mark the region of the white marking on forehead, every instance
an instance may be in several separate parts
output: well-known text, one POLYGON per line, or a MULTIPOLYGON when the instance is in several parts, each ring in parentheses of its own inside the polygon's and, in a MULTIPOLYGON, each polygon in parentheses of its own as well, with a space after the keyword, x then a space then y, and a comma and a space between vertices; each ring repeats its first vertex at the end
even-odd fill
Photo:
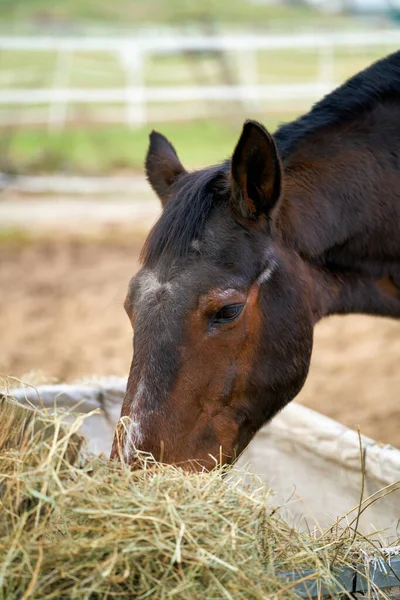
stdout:
POLYGON ((268 265, 261 273, 257 279, 257 283, 258 285, 262 285, 264 283, 269 280, 275 269, 277 265, 277 264, 274 260, 270 260, 269 264, 268 265))
POLYGON ((141 300, 144 296, 153 295, 161 290, 172 291, 172 285, 170 282, 162 283, 154 272, 149 270, 145 270, 142 274, 139 281, 139 288, 141 300))
POLYGON ((192 241, 190 245, 195 251, 200 251, 201 246, 200 241, 201 240, 196 239, 192 241))

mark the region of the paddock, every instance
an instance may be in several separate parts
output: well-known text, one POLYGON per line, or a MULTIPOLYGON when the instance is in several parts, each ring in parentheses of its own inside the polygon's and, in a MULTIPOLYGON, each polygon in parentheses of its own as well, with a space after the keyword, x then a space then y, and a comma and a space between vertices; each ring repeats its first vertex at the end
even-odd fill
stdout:
POLYGON ((358 315, 317 320, 332 314, 364 313, 398 318, 398 273, 390 262, 397 251, 397 189, 397 131, 393 95, 398 95, 399 52, 375 64, 300 119, 270 135, 283 116, 287 122, 313 98, 318 98, 355 70, 359 61, 385 54, 399 40, 398 30, 380 29, 371 32, 286 36, 226 34, 153 39, 53 37, 34 41, 35 58, 18 53, 32 53, 32 39, 1 37, 6 69, 0 89, 0 120, 8 127, 0 176, 3 193, 0 209, 0 340, 0 507, 0 600, 55 600, 99 600, 103 598, 260 599, 345 597, 400 598, 400 544, 399 321, 358 315), (173 144, 153 130, 145 165, 146 177, 165 208, 139 258, 140 247, 161 210, 141 176, 149 123, 157 122, 173 144), (28 175, 65 169, 67 187, 55 187, 28 175), (194 68, 185 68, 197 56, 212 78, 200 85, 194 68), (228 276, 232 267, 248 284, 234 290, 228 276), (368 140, 379 144, 385 160, 375 161, 368 140), (355 142, 353 154, 331 142, 337 139, 355 142), (236 119, 245 112, 247 117, 238 144, 236 119), (69 179, 69 172, 92 175, 85 183, 69 179), (123 447, 111 442, 128 425, 123 447), (315 169, 307 157, 307 143, 315 149, 315 169), (85 126, 97 123, 99 131, 86 138, 85 126), (202 161, 221 165, 193 173, 202 161), (132 334, 122 303, 134 328, 134 351, 131 372, 132 334), (272 67, 265 54, 281 48, 272 67), (238 448, 246 450, 234 465, 228 464, 238 448), (35 79, 30 76, 41 65, 52 66, 35 79), (42 131, 25 132, 25 126, 41 123, 42 131), (184 281, 173 288, 162 274, 184 281), (307 376, 312 349, 313 357, 308 382, 296 398, 307 376), (189 170, 185 171, 175 153, 175 144, 189 170), (124 302, 128 281, 139 271, 124 302), (193 457, 192 469, 178 466, 193 457), (238 335, 218 336, 232 327, 238 335), (86 199, 73 197, 86 187, 86 199), (199 252, 211 238, 210 252, 199 252), (232 80, 225 54, 236 73, 232 80))

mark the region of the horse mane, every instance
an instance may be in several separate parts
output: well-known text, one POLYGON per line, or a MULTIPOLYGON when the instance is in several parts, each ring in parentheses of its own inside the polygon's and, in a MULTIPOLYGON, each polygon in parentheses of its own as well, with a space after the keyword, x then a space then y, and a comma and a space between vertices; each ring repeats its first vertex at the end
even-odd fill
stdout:
MULTIPOLYGON (((172 187, 169 200, 160 218, 151 231, 142 250, 141 259, 145 264, 154 263, 163 253, 170 253, 174 257, 180 257, 188 254, 191 242, 201 236, 211 210, 226 194, 228 183, 227 174, 230 168, 230 159, 223 163, 205 169, 182 175, 172 187)), ((292 122, 281 126, 274 135, 280 157, 284 161, 294 152, 300 143, 323 128, 331 127, 348 120, 356 114, 372 109, 377 102, 396 96, 400 96, 400 50, 376 62, 362 72, 358 73, 314 105, 308 113, 292 122)))
POLYGON ((322 129, 340 124, 357 114, 370 110, 378 102, 396 96, 400 96, 400 50, 376 62, 347 81, 314 105, 312 109, 306 114, 294 121, 283 125, 274 133, 274 137, 280 157, 284 161, 296 150, 299 144, 313 134, 322 129))

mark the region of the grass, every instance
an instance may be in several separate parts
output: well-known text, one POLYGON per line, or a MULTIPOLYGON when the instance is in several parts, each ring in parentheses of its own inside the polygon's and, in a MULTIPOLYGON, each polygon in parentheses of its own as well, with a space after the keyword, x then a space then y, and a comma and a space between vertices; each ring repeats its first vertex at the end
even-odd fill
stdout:
MULTIPOLYGON (((39 109, 34 106, 0 107, 5 119, 16 124, 0 130, 0 170, 12 173, 48 173, 57 172, 93 174, 127 171, 142 172, 151 125, 132 128, 122 125, 101 125, 95 128, 90 125, 106 119, 125 120, 125 106, 81 105, 68 105, 66 130, 49 133, 45 125, 31 128, 17 124, 20 119, 39 109)), ((158 123, 155 128, 165 133, 176 147, 183 162, 190 167, 204 166, 223 160, 231 154, 245 116, 259 118, 272 132, 278 123, 295 117, 298 110, 307 111, 307 104, 290 97, 287 102, 267 101, 244 107, 237 103, 160 103, 146 107, 148 121, 158 123), (202 115, 201 119, 190 121, 178 121, 189 112, 193 115, 202 115)), ((228 70, 215 54, 207 53, 201 56, 187 55, 148 56, 144 66, 145 85, 186 85, 227 83, 227 78, 236 80, 241 68, 234 53, 226 54, 228 70)), ((263 84, 317 81, 320 76, 320 57, 313 51, 298 51, 260 52, 254 57, 257 81, 263 84)), ((28 89, 52 87, 57 56, 50 52, 27 53, 10 51, 0 53, 0 89, 12 87, 28 89)), ((91 54, 75 53, 69 57, 67 71, 58 85, 79 88, 123 88, 125 84, 125 73, 117 57, 108 53, 91 54)), ((335 51, 333 81, 341 82, 395 48, 384 46, 351 51, 343 49, 335 51)), ((55 11, 78 11, 78 4, 59 0, 50 5, 34 0, 23 3, 0 0, 10 14, 41 10, 45 5, 55 11)), ((42 119, 46 122, 49 108, 43 105, 39 110, 42 119)), ((264 4, 248 4, 255 9, 266 9, 264 4)), ((212 8, 219 12, 227 4, 223 2, 212 8)), ((180 6, 179 2, 165 3, 170 8, 180 6)), ((107 6, 99 2, 99 15, 107 6)), ((126 9, 131 5, 140 6, 141 2, 128 3, 126 9)), ((233 4, 233 15, 241 4, 233 4)), ((118 10, 107 3, 108 11, 118 10)))
MULTIPOLYGON (((128 25, 132 27, 158 24, 179 25, 195 22, 206 25, 210 20, 217 24, 264 27, 271 25, 271 21, 284 21, 298 27, 301 23, 309 25, 311 21, 319 21, 321 17, 317 10, 301 5, 287 5, 250 2, 245 0, 241 2, 233 2, 229 0, 204 0, 197 2, 190 0, 125 0, 125 2, 113 3, 106 0, 28 0, 0 0, 3 19, 10 22, 62 23, 66 26, 73 21, 94 21, 111 25, 128 25)), ((331 20, 336 20, 331 16, 331 20)))
MULTIPOLYGON (((61 132, 51 133, 43 129, 27 129, 17 128, 3 132, 0 162, 0 170, 12 173, 34 173, 71 172, 100 175, 111 172, 143 172, 143 165, 148 143, 148 137, 151 127, 145 126, 138 129, 130 129, 125 126, 106 126, 91 128, 86 126, 67 129, 61 132)), ((221 161, 230 156, 240 133, 243 119, 239 118, 234 122, 213 120, 158 124, 156 128, 170 139, 176 149, 183 164, 189 168, 204 166, 221 161)), ((276 127, 277 121, 276 117, 266 122, 272 130, 276 127)))
MULTIPOLYGON (((153 86, 208 85, 227 83, 229 78, 235 83, 239 83, 240 67, 237 54, 230 52, 225 54, 225 62, 221 63, 220 56, 211 52, 199 54, 148 55, 144 65, 144 84, 153 86)), ((91 53, 87 52, 76 52, 68 56, 64 56, 63 73, 58 85, 74 88, 120 88, 126 85, 126 74, 123 66, 116 55, 108 52, 91 53)), ((315 81, 321 69, 319 53, 313 49, 307 50, 297 50, 261 51, 254 54, 256 78, 261 83, 286 83, 315 81)), ((58 56, 52 51, 21 52, 8 50, 0 54, 0 89, 16 88, 35 89, 52 87, 58 56)), ((333 78, 340 82, 397 48, 382 44, 372 48, 351 49, 347 48, 335 50, 333 78)))
POLYGON ((57 598, 80 600, 98 600, 112 597, 145 599, 174 597, 178 600, 210 598, 254 600, 295 598, 292 581, 283 578, 282 573, 314 568, 320 582, 333 589, 337 583, 332 568, 361 562, 367 552, 371 558, 382 556, 370 540, 354 532, 353 520, 342 530, 338 524, 324 532, 299 533, 280 517, 278 507, 273 507, 271 492, 256 478, 247 485, 240 474, 230 470, 216 468, 212 473, 186 473, 179 468, 158 464, 149 456, 141 455, 135 470, 126 465, 87 455, 79 435, 83 415, 70 424, 60 412, 52 416, 45 411, 32 411, 0 395, 0 415, 3 426, 0 435, 0 506, 2 510, 0 529, 0 600, 23 598, 47 600, 57 598))
POLYGON ((0 248, 3 246, 18 248, 24 247, 28 245, 32 242, 32 236, 29 235, 29 233, 17 228, 13 227, 6 227, 0 226, 0 248))

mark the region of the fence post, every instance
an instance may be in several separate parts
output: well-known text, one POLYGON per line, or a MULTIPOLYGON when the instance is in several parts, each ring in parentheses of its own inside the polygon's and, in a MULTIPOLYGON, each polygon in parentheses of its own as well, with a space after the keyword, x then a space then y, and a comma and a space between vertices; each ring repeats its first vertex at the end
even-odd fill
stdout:
POLYGON ((327 43, 320 46, 319 63, 319 80, 322 85, 327 88, 332 88, 334 84, 335 73, 334 72, 334 49, 333 44, 327 43))
POLYGON ((146 124, 147 120, 147 116, 145 96, 144 73, 144 50, 135 44, 129 44, 120 51, 119 56, 125 72, 126 82, 126 123, 130 127, 146 124))
POLYGON ((244 90, 244 94, 242 96, 242 104, 246 112, 250 112, 259 110, 259 98, 257 92, 258 80, 257 61, 256 50, 244 50, 239 48, 237 55, 238 77, 240 87, 244 90), (253 93, 249 95, 246 91, 252 90, 253 93))
MULTIPOLYGON (((72 59, 72 51, 59 49, 57 57, 53 81, 52 90, 57 90, 60 88, 68 88, 69 75, 72 59)), ((49 102, 48 125, 48 130, 53 132, 58 131, 64 128, 67 114, 68 104, 68 100, 67 98, 62 102, 49 102)))

